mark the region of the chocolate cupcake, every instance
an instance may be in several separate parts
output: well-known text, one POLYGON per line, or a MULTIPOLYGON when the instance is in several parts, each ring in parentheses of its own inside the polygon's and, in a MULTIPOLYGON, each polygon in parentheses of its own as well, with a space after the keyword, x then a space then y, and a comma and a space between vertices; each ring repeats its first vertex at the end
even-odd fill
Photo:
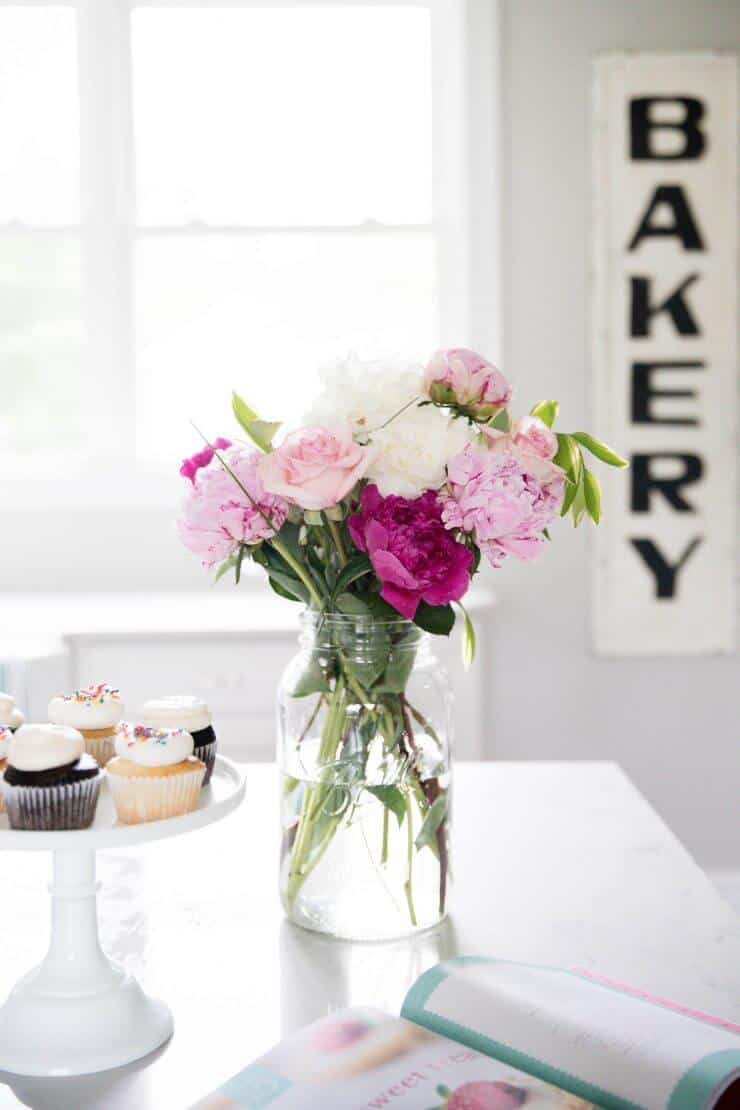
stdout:
POLYGON ((159 728, 184 729, 193 737, 194 755, 206 764, 206 774, 203 785, 208 785, 212 776, 217 746, 217 738, 212 725, 212 719, 208 704, 198 697, 186 695, 171 695, 147 701, 143 708, 143 719, 149 725, 159 728))
POLYGON ((50 724, 29 724, 21 727, 8 744, 7 765, 0 781, 0 786, 12 829, 46 831, 82 829, 90 826, 94 818, 103 774, 94 759, 84 751, 84 739, 78 731, 68 727, 50 724))
POLYGON ((14 697, 7 693, 0 692, 0 726, 7 726, 13 733, 24 724, 25 719, 24 715, 17 707, 14 697))
POLYGON ((49 721, 54 724, 67 726, 79 731, 84 739, 85 751, 93 757, 101 768, 114 756, 117 730, 125 709, 118 690, 105 683, 73 691, 71 695, 57 695, 50 700, 48 708, 49 721))

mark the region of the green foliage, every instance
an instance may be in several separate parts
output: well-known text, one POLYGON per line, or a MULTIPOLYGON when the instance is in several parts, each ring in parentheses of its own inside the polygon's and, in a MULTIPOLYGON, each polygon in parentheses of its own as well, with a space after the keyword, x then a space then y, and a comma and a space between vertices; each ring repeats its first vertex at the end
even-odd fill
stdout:
POLYGON ((279 422, 272 422, 260 420, 257 414, 243 399, 238 393, 232 390, 232 410, 236 419, 249 438, 264 452, 269 453, 272 449, 272 442, 275 435, 281 426, 279 422))
POLYGON ((575 440, 601 461, 613 467, 623 468, 629 465, 628 461, 619 455, 609 447, 588 434, 583 432, 574 432, 572 438, 575 440))
POLYGON ((437 606, 431 606, 424 601, 420 601, 414 618, 414 623, 423 630, 435 635, 442 635, 449 636, 455 623, 455 615, 451 605, 437 606))
POLYGON ((218 568, 214 577, 214 584, 218 582, 223 576, 236 567, 236 557, 232 556, 222 562, 218 568))
POLYGON ((511 427, 511 420, 509 412, 505 409, 501 409, 492 419, 488 421, 488 426, 496 430, 504 432, 508 432, 511 427))
POLYGON ((438 851, 436 841, 436 835, 439 828, 446 816, 447 810, 447 794, 443 791, 435 800, 427 812, 418 835, 415 841, 415 845, 418 851, 427 846, 431 848, 436 855, 438 851))
POLYGON ((406 804, 404 796, 400 789, 397 786, 390 785, 386 786, 365 786, 366 791, 376 797, 382 804, 387 809, 396 817, 399 827, 402 825, 406 811, 406 804))
POLYGON ((346 591, 351 584, 373 570, 370 560, 365 553, 359 552, 350 558, 339 574, 333 589, 332 601, 338 595, 346 591))
POLYGON ((456 604, 461 612, 463 620, 462 639, 462 651, 463 663, 466 670, 472 665, 475 656, 476 646, 476 636, 474 627, 471 619, 466 609, 459 600, 456 604))
POLYGON ((326 675, 317 660, 312 659, 300 676, 291 692, 291 696, 297 698, 304 697, 316 693, 325 693, 329 691, 329 684, 326 675))
POLYGON ((559 402, 552 400, 543 400, 536 403, 530 411, 530 415, 538 418, 550 428, 553 426, 558 415, 559 409, 559 402))
POLYGON ((600 485, 597 478, 589 471, 585 469, 583 485, 586 509, 594 523, 598 524, 601 517, 601 494, 600 485))

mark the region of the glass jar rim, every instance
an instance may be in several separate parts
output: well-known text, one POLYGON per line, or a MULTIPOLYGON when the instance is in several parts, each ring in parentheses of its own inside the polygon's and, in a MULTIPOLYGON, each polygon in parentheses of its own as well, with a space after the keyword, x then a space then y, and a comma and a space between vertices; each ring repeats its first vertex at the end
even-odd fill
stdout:
POLYGON ((423 630, 411 620, 404 617, 400 614, 396 617, 377 617, 371 613, 363 614, 347 614, 339 612, 328 613, 305 607, 300 614, 301 625, 311 630, 319 627, 338 628, 349 628, 354 626, 369 628, 406 629, 416 629, 420 635, 424 634, 423 630))

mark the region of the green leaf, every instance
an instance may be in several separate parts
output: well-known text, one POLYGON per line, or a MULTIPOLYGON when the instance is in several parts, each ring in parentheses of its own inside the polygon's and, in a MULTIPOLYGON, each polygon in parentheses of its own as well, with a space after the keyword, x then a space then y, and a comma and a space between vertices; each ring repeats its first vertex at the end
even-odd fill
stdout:
POLYGON ((404 692, 415 661, 416 653, 412 646, 405 644, 392 647, 381 683, 376 689, 376 693, 390 693, 399 694, 404 692))
POLYGON ((508 432, 511 427, 511 420, 509 412, 505 409, 501 409, 488 423, 488 426, 496 430, 504 432, 508 432))
POLYGON ((543 400, 537 402, 530 411, 530 415, 539 418, 551 429, 559 413, 559 402, 552 400, 543 400))
POLYGON ((584 485, 583 476, 581 476, 571 508, 571 513, 574 527, 578 527, 586 511, 586 506, 584 485))
POLYGON ((222 577, 236 566, 236 558, 233 556, 222 562, 218 568, 214 577, 214 584, 219 581, 222 577))
POLYGON ((355 595, 347 593, 341 593, 335 600, 334 604, 339 613, 350 616, 371 617, 371 612, 364 600, 355 595))
POLYGON ((290 573, 271 567, 269 567, 268 574, 274 590, 276 583, 296 599, 308 604, 310 600, 310 595, 304 583, 290 573))
POLYGON ((555 464, 563 469, 568 480, 577 485, 583 468, 583 461, 580 449, 573 436, 563 433, 557 433, 558 450, 553 460, 555 464))
POLYGON ((463 618, 462 641, 462 653, 464 668, 469 669, 475 657, 476 645, 476 639, 475 630, 471 619, 466 609, 458 600, 457 604, 461 612, 463 618))
POLYGON ((565 486, 563 501, 560 514, 562 518, 567 515, 578 493, 579 485, 568 482, 565 486))
POLYGON ((235 580, 236 584, 239 584, 241 576, 241 570, 243 561, 248 550, 246 546, 243 543, 239 548, 236 558, 235 565, 235 580))
POLYGON ((325 522, 321 511, 308 510, 304 510, 303 517, 306 524, 314 526, 325 527, 325 522))
POLYGON ((455 623, 455 615, 451 605, 437 606, 432 606, 420 600, 414 619, 414 623, 425 631, 435 635, 449 635, 455 623))
POLYGON ((396 620, 401 617, 397 610, 382 598, 379 594, 370 593, 363 596, 363 599, 371 613, 379 620, 396 620))
POLYGON ((268 582, 275 593, 282 598, 294 602, 299 601, 303 602, 305 600, 294 593, 290 591, 284 586, 277 581, 274 577, 268 575, 268 582))
POLYGON ((350 558, 340 573, 335 584, 333 592, 334 597, 346 591, 352 583, 366 574, 372 572, 373 568, 369 558, 365 553, 357 553, 350 558))
POLYGON ((384 807, 394 814, 397 819, 399 828, 403 822, 406 811, 406 804, 404 796, 400 789, 395 786, 390 785, 386 786, 365 787, 366 791, 378 799, 384 807))
POLYGON ((427 813, 415 841, 415 847, 419 850, 426 846, 436 848, 435 836, 446 815, 447 809, 447 793, 441 793, 434 802, 427 813))
POLYGON ((584 476, 584 494, 586 507, 590 516, 594 523, 598 524, 601 518, 601 494, 600 485, 597 478, 589 471, 585 469, 584 476))
POLYGON ((257 414, 243 399, 240 395, 232 390, 232 410, 236 419, 249 438, 262 450, 268 453, 272 450, 272 440, 280 427, 280 423, 260 420, 257 414))
POLYGON ((291 692, 291 696, 295 698, 305 697, 311 694, 329 692, 329 684, 324 672, 316 659, 312 659, 300 676, 291 692))
POLYGON ((585 432, 574 432, 572 438, 578 441, 584 447, 596 457, 608 465, 621 468, 627 467, 629 462, 610 448, 585 432))

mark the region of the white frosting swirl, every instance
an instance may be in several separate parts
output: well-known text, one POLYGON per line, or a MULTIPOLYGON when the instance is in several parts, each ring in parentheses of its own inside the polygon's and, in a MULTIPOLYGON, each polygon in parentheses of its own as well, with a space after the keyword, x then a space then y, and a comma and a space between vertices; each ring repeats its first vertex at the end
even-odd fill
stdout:
POLYGON ((8 747, 8 764, 21 771, 43 771, 71 764, 80 758, 84 751, 84 741, 82 735, 74 728, 53 724, 25 724, 11 737, 8 747))
POLYGON ((119 729, 115 744, 116 754, 122 758, 146 767, 169 766, 183 761, 193 754, 194 745, 190 733, 180 728, 160 728, 143 725, 133 725, 125 721, 119 729))
POLYGON ((115 726, 123 717, 124 707, 118 690, 106 684, 100 684, 77 690, 69 695, 57 695, 50 700, 48 708, 49 719, 52 723, 90 730, 95 730, 115 726))
POLYGON ((4 725, 0 725, 0 761, 7 759, 7 753, 10 740, 13 735, 9 726, 4 725))
POLYGON ((6 726, 15 730, 21 726, 25 720, 23 713, 17 708, 14 696, 0 691, 0 725, 6 726))
POLYGON ((183 728, 192 733, 208 728, 212 720, 209 708, 203 699, 188 695, 172 695, 150 700, 144 704, 142 715, 145 722, 150 725, 171 728, 183 728))

